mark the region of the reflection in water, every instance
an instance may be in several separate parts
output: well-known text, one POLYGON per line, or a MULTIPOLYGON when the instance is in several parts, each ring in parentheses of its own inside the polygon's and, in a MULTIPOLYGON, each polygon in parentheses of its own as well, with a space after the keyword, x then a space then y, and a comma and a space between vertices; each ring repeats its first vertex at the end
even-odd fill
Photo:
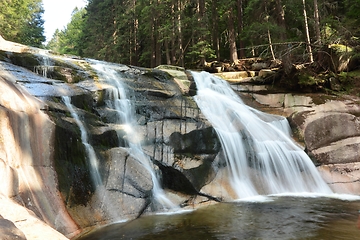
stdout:
POLYGON ((261 202, 241 202, 223 203, 205 207, 189 213, 174 215, 163 215, 149 216, 125 223, 111 225, 98 230, 79 239, 84 240, 145 239, 261 239, 308 239, 312 240, 325 239, 360 239, 360 231, 357 227, 358 211, 360 207, 360 201, 349 201, 327 198, 276 197, 272 197, 271 201, 261 202))

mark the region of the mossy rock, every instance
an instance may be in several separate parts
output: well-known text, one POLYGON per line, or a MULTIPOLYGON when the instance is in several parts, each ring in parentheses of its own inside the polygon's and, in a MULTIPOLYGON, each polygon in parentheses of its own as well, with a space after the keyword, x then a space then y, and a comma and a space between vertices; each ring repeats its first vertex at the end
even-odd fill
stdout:
POLYGON ((182 67, 171 65, 160 65, 158 66, 154 69, 165 70, 173 70, 180 71, 184 71, 186 70, 182 67))
POLYGON ((339 54, 340 53, 348 53, 353 52, 353 48, 350 47, 345 45, 339 44, 333 44, 329 45, 329 48, 333 51, 339 54))
POLYGON ((72 130, 74 128, 69 125, 65 127, 61 127, 57 123, 55 131, 55 155, 54 153, 55 168, 57 173, 59 185, 59 189, 63 196, 66 205, 70 207, 78 205, 86 206, 91 199, 96 187, 93 183, 89 164, 86 158, 86 153, 80 137, 79 132, 72 130))
POLYGON ((10 54, 4 51, 0 50, 0 61, 6 61, 10 60, 8 59, 9 55, 10 54))
POLYGON ((156 69, 152 69, 144 73, 143 75, 148 77, 153 78, 161 82, 166 82, 170 80, 172 80, 172 76, 168 73, 167 72, 156 69))
POLYGON ((313 75, 308 73, 299 73, 298 76, 298 83, 299 85, 304 87, 313 86, 321 86, 325 84, 326 82, 326 80, 322 78, 317 75, 313 75))
POLYGON ((41 64, 41 62, 37 56, 33 54, 29 53, 12 53, 8 55, 8 56, 12 64, 23 67, 29 69, 30 71, 34 71, 36 66, 42 65, 41 64))

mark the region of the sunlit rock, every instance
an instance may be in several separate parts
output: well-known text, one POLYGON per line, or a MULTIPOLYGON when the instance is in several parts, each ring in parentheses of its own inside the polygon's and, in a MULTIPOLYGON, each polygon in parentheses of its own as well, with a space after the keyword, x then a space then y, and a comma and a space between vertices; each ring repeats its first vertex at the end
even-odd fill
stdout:
MULTIPOLYGON (((0 55, 0 152, 0 204, 11 202, 19 216, 28 216, 22 211, 29 211, 35 217, 18 227, 26 237, 32 237, 29 224, 32 220, 55 229, 53 237, 47 237, 52 232, 33 227, 43 239, 60 239, 74 236, 80 232, 102 225, 131 219, 158 211, 165 211, 173 206, 177 207, 196 206, 205 202, 230 201, 239 197, 239 191, 234 189, 234 182, 229 173, 229 167, 219 135, 193 99, 197 88, 190 74, 181 68, 163 66, 156 69, 147 69, 84 59, 55 56, 44 50, 38 50, 15 45, 11 47, 0 38, 0 43, 4 51, 0 55), (95 165, 89 160, 89 144, 94 151, 95 165), (64 96, 68 98, 72 107, 65 103, 64 96), (94 170, 100 179, 94 182, 94 170)), ((264 108, 279 111, 290 119, 296 133, 303 141, 309 154, 317 164, 325 164, 322 173, 329 186, 342 187, 342 181, 356 181, 358 169, 356 164, 350 168, 339 164, 355 162, 358 145, 358 118, 359 108, 356 104, 340 102, 316 104, 312 97, 283 93, 265 94, 267 87, 233 85, 232 88, 250 95, 253 102, 264 108), (337 171, 345 174, 354 173, 354 177, 341 178, 337 171)), ((252 179, 259 194, 267 194, 267 177, 259 175, 265 162, 249 153, 241 158, 247 163, 244 175, 252 179)), ((239 107, 227 110, 223 107, 216 117, 221 119, 229 118, 230 134, 246 131, 245 124, 237 118, 239 107)), ((247 115, 254 115, 266 128, 283 128, 282 123, 287 119, 260 113, 253 108, 247 115)), ((247 78, 248 72, 239 72, 235 77, 249 84, 252 80, 247 78)), ((22 220, 14 215, 5 215, 1 206, 0 215, 12 222, 22 220)), ((290 144, 293 155, 306 154, 290 144)), ((245 135, 234 145, 235 150, 249 136, 245 135)), ((246 144, 248 153, 255 143, 246 144)), ((277 135, 275 129, 272 135, 265 142, 277 135)), ((355 184, 348 192, 357 191, 355 184)), ((298 175, 304 174, 304 165, 298 175)))

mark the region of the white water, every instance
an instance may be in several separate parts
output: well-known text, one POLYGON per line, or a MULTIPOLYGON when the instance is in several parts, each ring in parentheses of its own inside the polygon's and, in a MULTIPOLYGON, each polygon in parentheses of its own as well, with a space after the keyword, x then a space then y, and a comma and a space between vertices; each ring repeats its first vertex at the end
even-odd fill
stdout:
POLYGON ((88 139, 88 135, 86 129, 75 110, 72 104, 71 105, 71 100, 69 96, 64 96, 62 97, 63 101, 69 110, 72 116, 79 128, 81 133, 81 139, 86 151, 87 156, 89 160, 91 169, 90 170, 90 171, 92 175, 92 179, 95 186, 102 186, 102 182, 99 171, 98 166, 98 162, 95 151, 94 150, 92 146, 89 142, 88 139))
POLYGON ((106 90, 105 102, 107 107, 115 111, 117 116, 115 122, 115 123, 120 125, 127 134, 128 151, 131 156, 142 164, 148 171, 151 175, 153 185, 152 192, 154 198, 164 209, 175 209, 176 207, 166 196, 163 190, 160 186, 160 184, 150 159, 144 152, 141 145, 141 140, 137 131, 137 123, 134 117, 135 115, 134 108, 128 96, 128 92, 126 88, 122 83, 122 77, 118 72, 119 70, 117 65, 94 61, 92 66, 97 72, 101 80, 112 87, 106 90))
POLYGON ((38 55, 39 58, 41 58, 41 65, 37 66, 36 65, 34 70, 35 72, 36 73, 43 76, 43 77, 47 78, 48 72, 49 71, 51 71, 51 73, 54 69, 53 63, 52 62, 46 51, 45 51, 38 55))
POLYGON ((226 158, 232 186, 239 198, 246 198, 258 195, 276 194, 283 193, 294 193, 313 192, 327 194, 332 194, 331 190, 323 180, 310 159, 303 150, 298 147, 292 140, 290 136, 290 128, 285 118, 263 113, 252 108, 244 104, 237 94, 233 91, 228 83, 223 80, 205 72, 198 73, 194 72, 192 73, 198 89, 197 94, 194 98, 205 117, 211 122, 217 133, 220 139, 226 158))

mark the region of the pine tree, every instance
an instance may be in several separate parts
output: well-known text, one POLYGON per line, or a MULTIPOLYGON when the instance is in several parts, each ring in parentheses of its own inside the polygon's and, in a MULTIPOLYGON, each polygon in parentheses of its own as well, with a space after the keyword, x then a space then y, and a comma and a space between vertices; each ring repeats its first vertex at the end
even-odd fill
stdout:
POLYGON ((59 53, 66 54, 71 54, 81 56, 83 55, 83 33, 85 18, 86 10, 83 8, 79 9, 75 8, 72 14, 71 21, 67 25, 65 29, 61 31, 57 28, 52 38, 48 43, 47 48, 59 53))
POLYGON ((2 0, 1 4, 0 13, 0 33, 5 39, 33 46, 38 47, 42 46, 42 42, 45 41, 44 32, 44 26, 43 28, 44 21, 42 18, 43 12, 44 12, 41 0, 2 0))
POLYGON ((43 10, 42 0, 34 0, 29 2, 28 7, 29 12, 27 17, 26 17, 21 29, 20 38, 22 43, 28 45, 36 47, 41 47, 43 46, 43 42, 46 40, 44 34, 44 21, 42 17, 43 17, 44 9, 43 10))
MULTIPOLYGON (((238 53, 242 57, 254 56, 280 58, 291 66, 293 59, 297 53, 300 60, 305 49, 298 47, 296 51, 291 42, 303 43, 306 39, 308 47, 312 43, 326 44, 346 36, 346 41, 354 40, 358 31, 357 5, 360 0, 315 0, 305 6, 307 23, 305 22, 303 1, 295 0, 179 0, 89 0, 83 30, 83 36, 79 48, 83 50, 84 56, 122 63, 152 67, 163 63, 191 67, 200 61, 229 59, 236 63, 238 53), (343 30, 352 30, 351 35, 343 30)), ((70 48, 72 43, 65 43, 70 48)))

